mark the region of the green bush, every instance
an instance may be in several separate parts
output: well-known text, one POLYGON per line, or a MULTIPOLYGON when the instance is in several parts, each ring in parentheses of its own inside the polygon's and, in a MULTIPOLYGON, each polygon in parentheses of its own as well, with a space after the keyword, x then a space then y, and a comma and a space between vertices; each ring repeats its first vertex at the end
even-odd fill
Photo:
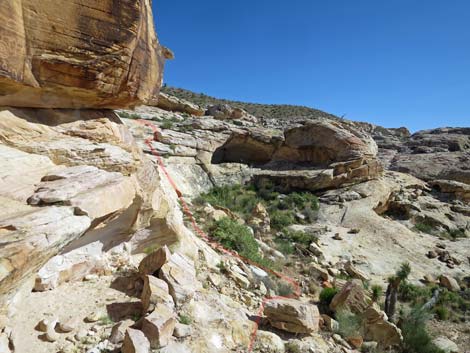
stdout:
POLYGON ((275 230, 281 230, 291 225, 296 223, 295 218, 293 212, 285 211, 275 210, 271 212, 270 213, 271 227, 275 230))
POLYGON ((338 293, 338 289, 336 288, 324 288, 320 293, 319 300, 320 298, 320 302, 323 306, 328 307, 336 294, 338 293))
POLYGON ((227 208, 234 212, 246 217, 250 215, 256 204, 262 201, 256 194, 256 192, 240 185, 230 185, 232 186, 224 185, 226 186, 215 187, 208 192, 199 196, 196 200, 197 203, 202 204, 206 202, 212 205, 227 208))
POLYGON ((298 344, 298 343, 291 341, 286 343, 285 348, 287 353, 302 353, 301 349, 298 344))
POLYGON ((312 234, 302 231, 297 231, 285 229, 283 231, 283 239, 290 241, 290 242, 298 244, 307 247, 313 242, 317 241, 318 239, 317 235, 312 234))
POLYGON ((318 209, 318 200, 315 195, 307 192, 298 192, 292 193, 281 198, 279 193, 275 189, 272 183, 268 182, 259 187, 240 185, 235 185, 215 187, 208 192, 199 196, 196 200, 197 203, 202 204, 206 202, 212 205, 227 208, 246 219, 250 216, 253 210, 259 202, 265 205, 270 216, 271 224, 271 228, 278 231, 298 222, 296 220, 296 214, 297 210, 302 211, 311 222, 316 216, 316 212, 318 209))
POLYGON ((272 263, 264 258, 260 255, 259 246, 255 239, 247 227, 227 217, 224 217, 214 223, 214 228, 212 231, 212 236, 226 248, 234 250, 244 257, 264 266, 272 267, 272 263))
POLYGON ((282 239, 276 239, 275 241, 277 250, 279 250, 282 254, 287 255, 293 254, 295 249, 294 247, 290 241, 282 239))
POLYGON ((450 314, 448 309, 446 307, 442 306, 438 306, 436 307, 435 307, 433 311, 434 311, 435 315, 439 320, 444 321, 449 319, 450 318, 450 314))
POLYGON ((292 285, 286 282, 282 281, 278 281, 277 284, 277 289, 276 291, 279 296, 285 296, 287 297, 293 294, 294 291, 293 290, 292 285))
POLYGON ((131 113, 125 112, 118 112, 119 117, 127 119, 140 119, 141 117, 141 116, 135 113, 129 114, 131 113))
POLYGON ((173 123, 172 121, 168 120, 165 121, 159 126, 163 129, 172 129, 174 124, 173 123))
POLYGON ((362 321, 361 317, 349 311, 345 310, 342 310, 336 313, 336 319, 338 323, 338 330, 339 334, 345 338, 358 336, 362 336, 362 321))
POLYGON ((400 283, 398 293, 398 297, 400 301, 406 302, 410 302, 415 305, 418 304, 424 304, 432 295, 432 288, 425 286, 418 286, 405 281, 400 283))
POLYGON ((432 343, 432 338, 426 328, 426 323, 429 318, 429 313, 424 311, 419 308, 415 308, 403 318, 401 327, 404 340, 403 345, 404 351, 408 353, 444 353, 432 343))
POLYGON ((374 302, 378 302, 378 301, 381 297, 383 292, 383 288, 379 285, 372 285, 371 288, 371 295, 372 299, 374 302))
POLYGON ((313 210, 319 210, 319 205, 318 198, 313 194, 309 192, 293 192, 288 194, 283 201, 287 204, 289 208, 296 208, 300 210, 305 210, 303 209, 309 208, 313 210))
POLYGON ((178 319, 179 323, 186 325, 190 325, 192 323, 192 319, 188 316, 183 314, 180 314, 178 319))
POLYGON ((444 236, 442 237, 450 239, 452 240, 456 240, 460 238, 466 238, 467 236, 465 230, 459 229, 452 229, 447 232, 442 233, 441 236, 444 236))
POLYGON ((425 233, 429 234, 433 234, 434 229, 431 225, 423 223, 416 223, 414 227, 414 231, 415 230, 425 233))

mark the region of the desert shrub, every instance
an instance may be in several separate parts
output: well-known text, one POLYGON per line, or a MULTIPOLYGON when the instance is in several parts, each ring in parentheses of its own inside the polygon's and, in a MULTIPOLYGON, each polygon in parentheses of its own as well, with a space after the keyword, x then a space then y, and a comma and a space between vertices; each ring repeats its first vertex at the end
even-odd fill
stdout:
POLYGON ((172 121, 168 120, 165 121, 159 126, 163 129, 172 129, 174 124, 172 121))
POLYGON ((294 342, 287 342, 285 346, 286 352, 289 353, 302 353, 302 349, 300 348, 298 343, 294 342))
POLYGON ((119 117, 127 119, 139 119, 142 117, 138 114, 134 113, 131 114, 127 112, 121 111, 122 112, 118 112, 119 117))
POLYGON ((244 216, 250 215, 256 204, 262 201, 253 190, 240 185, 226 185, 212 188, 208 193, 202 194, 196 199, 196 203, 201 204, 205 202, 210 203, 211 205, 228 208, 234 212, 244 216))
POLYGON ((192 320, 188 315, 180 314, 178 319, 179 323, 186 325, 190 325, 192 322, 192 320))
POLYGON ((293 244, 289 241, 284 239, 276 239, 275 241, 277 250, 279 250, 282 254, 287 255, 294 253, 294 248, 293 244))
POLYGON ((321 303, 324 307, 328 307, 336 294, 338 293, 338 289, 336 288, 324 288, 320 293, 319 300, 320 298, 320 305, 321 303))
POLYGON ((405 281, 400 283, 398 293, 398 297, 400 301, 413 303, 414 305, 418 304, 422 304, 428 300, 432 295, 432 288, 425 286, 418 286, 405 281))
POLYGON ((381 297, 383 292, 383 288, 379 285, 375 285, 377 284, 373 285, 372 285, 370 289, 371 291, 371 297, 374 302, 377 302, 380 298, 381 297))
POLYGON ((104 326, 110 325, 114 323, 114 322, 109 315, 103 315, 105 316, 101 316, 98 320, 99 325, 104 326))
POLYGON ((289 240, 288 241, 308 247, 311 243, 317 241, 319 238, 315 235, 307 232, 301 231, 297 231, 285 229, 283 230, 284 238, 284 239, 289 240))
POLYGON ((338 323, 338 331, 340 335, 346 338, 351 337, 358 336, 362 335, 362 321, 361 317, 349 311, 345 310, 342 310, 336 313, 336 319, 338 323))
POLYGON ((414 308, 402 318, 402 323, 401 327, 404 341, 403 344, 404 351, 408 353, 444 353, 432 343, 432 338, 426 328, 426 322, 430 317, 429 313, 418 308, 414 308))
POLYGON ((452 240, 456 240, 462 238, 466 238, 467 236, 465 232, 465 230, 459 229, 452 229, 448 231, 440 234, 442 237, 447 238, 452 240))
POLYGON ((281 280, 277 282, 277 287, 276 291, 279 296, 285 296, 287 297, 292 295, 294 291, 292 285, 284 281, 281 280))
MULTIPOLYGON (((470 313, 470 289, 460 292, 451 292, 446 289, 442 289, 437 303, 439 305, 435 308, 442 307, 448 310, 448 317, 441 319, 444 320, 455 319, 459 317, 464 317, 470 313)), ((436 313, 438 317, 440 313, 436 313)))
POLYGON ((184 124, 186 125, 181 125, 179 128, 180 131, 185 132, 189 132, 194 130, 194 127, 190 124, 184 124))
POLYGON ((277 200, 280 194, 275 189, 275 187, 273 183, 269 181, 263 183, 256 188, 256 191, 259 196, 260 197, 266 201, 273 201, 277 200))
POLYGON ((313 221, 316 217, 316 213, 318 209, 318 200, 315 195, 307 192, 297 192, 286 195, 279 194, 275 189, 272 183, 266 181, 262 186, 256 187, 252 185, 229 185, 215 187, 208 192, 199 196, 195 201, 199 204, 206 202, 213 205, 227 208, 246 219, 250 216, 257 203, 264 203, 270 216, 271 224, 271 228, 278 231, 298 222, 296 220, 296 213, 299 208, 309 221, 313 221))
POLYGON ((318 210, 319 206, 318 198, 313 194, 309 192, 292 192, 285 197, 284 201, 288 206, 290 208, 296 208, 302 210, 308 207, 313 210, 318 210))
POLYGON ((271 228, 275 229, 276 230, 281 230, 291 225, 296 223, 294 214, 293 213, 288 211, 283 211, 275 210, 271 212, 270 211, 271 228))
POLYGON ((446 307, 442 306, 436 306, 433 311, 435 315, 439 320, 444 321, 449 319, 450 317, 450 313, 448 309, 446 307))
POLYGON ((272 267, 272 263, 261 256, 260 253, 259 246, 255 239, 247 227, 227 217, 224 217, 213 224, 212 236, 226 248, 234 250, 244 257, 263 266, 272 267))
POLYGON ((424 223, 416 223, 414 226, 414 230, 416 230, 425 233, 429 234, 433 234, 434 229, 431 225, 424 223))

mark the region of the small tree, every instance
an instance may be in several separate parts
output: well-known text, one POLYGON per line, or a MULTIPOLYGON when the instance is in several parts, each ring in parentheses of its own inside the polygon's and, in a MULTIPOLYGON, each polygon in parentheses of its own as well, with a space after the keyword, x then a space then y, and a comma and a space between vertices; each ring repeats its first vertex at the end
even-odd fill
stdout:
POLYGON ((395 314, 396 308, 396 304, 398 296, 398 291, 401 283, 406 281, 411 271, 410 263, 402 263, 399 269, 396 273, 396 275, 389 278, 389 282, 386 293, 385 304, 385 312, 391 322, 395 314))

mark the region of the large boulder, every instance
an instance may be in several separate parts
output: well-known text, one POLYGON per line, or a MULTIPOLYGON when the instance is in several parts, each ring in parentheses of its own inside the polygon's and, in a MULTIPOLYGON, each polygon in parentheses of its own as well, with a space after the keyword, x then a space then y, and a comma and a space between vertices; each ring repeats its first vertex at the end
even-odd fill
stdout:
POLYGON ((413 154, 397 154, 391 162, 390 169, 410 174, 426 181, 430 181, 438 179, 454 180, 463 183, 470 184, 470 151, 459 151, 455 152, 444 152, 413 154))
POLYGON ((352 312, 356 314, 362 314, 371 304, 371 300, 363 288, 362 282, 359 280, 353 280, 346 283, 342 288, 333 298, 330 304, 330 308, 334 311, 338 311, 345 310, 352 312))
POLYGON ((308 334, 317 332, 319 329, 320 316, 318 308, 312 304, 304 303, 298 300, 292 299, 275 299, 267 301, 264 312, 269 322, 274 327, 286 331, 294 333, 301 333, 308 334))
POLYGON ((180 306, 184 303, 192 298, 197 290, 201 289, 202 285, 196 278, 196 270, 194 266, 194 262, 190 259, 183 255, 175 252, 168 260, 168 262, 163 265, 159 271, 159 277, 167 283, 169 288, 169 292, 177 306, 180 306))
POLYGON ((2 45, 0 47, 0 106, 11 106, 45 108, 115 108, 135 105, 147 101, 157 94, 161 84, 164 59, 165 54, 159 44, 155 32, 150 0, 125 1, 118 2, 110 0, 97 1, 87 0, 78 2, 54 0, 37 1, 33 0, 4 0, 0 6, 0 37, 2 45))
POLYGON ((381 348, 385 348, 396 345, 400 345, 403 340, 401 330, 394 324, 388 321, 386 314, 377 307, 376 303, 363 312, 362 316, 364 321, 364 339, 377 342, 381 348))
POLYGON ((292 128, 285 131, 285 144, 276 153, 273 158, 276 160, 286 160, 298 162, 308 162, 317 165, 328 165, 335 162, 341 162, 363 158, 374 158, 377 153, 377 146, 373 139, 367 134, 361 132, 348 124, 320 119, 309 121, 301 126, 292 128))
POLYGON ((452 341, 445 337, 440 336, 433 340, 434 345, 438 347, 442 352, 447 353, 459 353, 460 351, 459 347, 452 341))
POLYGON ((150 342, 142 332, 136 329, 128 328, 125 335, 123 344, 122 349, 122 353, 150 353, 150 342))
POLYGON ((203 116, 206 110, 200 107, 195 104, 180 98, 167 94, 160 92, 157 102, 152 103, 161 109, 169 111, 185 113, 197 116, 203 116))
POLYGON ((142 330, 150 342, 151 348, 159 348, 167 345, 171 339, 176 323, 176 315, 173 309, 168 308, 166 305, 161 304, 157 304, 155 311, 149 315, 142 319, 142 330))

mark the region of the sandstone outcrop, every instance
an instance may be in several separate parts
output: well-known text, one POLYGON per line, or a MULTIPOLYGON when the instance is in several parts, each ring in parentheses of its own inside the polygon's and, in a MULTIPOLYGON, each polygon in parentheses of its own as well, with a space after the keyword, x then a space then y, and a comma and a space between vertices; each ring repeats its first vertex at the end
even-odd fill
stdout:
POLYGON ((469 169, 470 163, 470 152, 435 152, 437 153, 417 154, 399 154, 392 160, 390 169, 410 174, 427 181, 431 181, 435 179, 442 179, 453 180, 464 183, 470 184, 470 173, 469 169))
MULTIPOLYGON (((178 241, 179 236, 189 237, 190 233, 180 221, 181 214, 176 205, 176 195, 171 193, 171 189, 162 187, 162 179, 152 162, 142 155, 129 132, 116 116, 107 111, 82 111, 78 121, 72 111, 16 109, 5 109, 0 112, 0 156, 1 168, 0 196, 2 200, 0 221, 3 246, 0 250, 1 258, 0 295, 4 295, 12 292, 43 266, 38 273, 35 286, 37 291, 53 288, 63 281, 80 279, 90 273, 107 271, 112 263, 103 257, 106 252, 126 241, 130 242, 131 251, 142 251, 148 241, 155 241, 155 235, 160 233, 142 232, 142 228, 166 229, 161 245, 178 241)), ((191 253, 192 241, 188 239, 183 247, 191 253)))
POLYGON ((160 92, 158 99, 155 105, 160 108, 164 110, 170 111, 190 114, 196 116, 200 116, 204 115, 205 111, 204 109, 192 103, 182 99, 160 92))
POLYGON ((330 307, 333 311, 337 311, 346 310, 357 314, 361 314, 371 305, 371 301, 363 289, 362 282, 357 280, 353 280, 344 285, 340 292, 336 294, 331 302, 330 307))
POLYGON ((0 48, 0 83, 1 87, 0 106, 11 106, 43 108, 114 108, 130 106, 147 102, 158 92, 162 80, 164 53, 158 42, 154 29, 151 2, 146 0, 116 3, 110 0, 102 1, 66 2, 54 0, 39 3, 33 0, 8 0, 3 2, 0 8, 0 37, 3 44, 0 48))
POLYGON ((274 299, 267 302, 264 313, 272 326, 282 330, 294 333, 306 333, 308 334, 316 332, 319 330, 320 315, 318 309, 315 305, 304 303, 294 299, 274 299))

